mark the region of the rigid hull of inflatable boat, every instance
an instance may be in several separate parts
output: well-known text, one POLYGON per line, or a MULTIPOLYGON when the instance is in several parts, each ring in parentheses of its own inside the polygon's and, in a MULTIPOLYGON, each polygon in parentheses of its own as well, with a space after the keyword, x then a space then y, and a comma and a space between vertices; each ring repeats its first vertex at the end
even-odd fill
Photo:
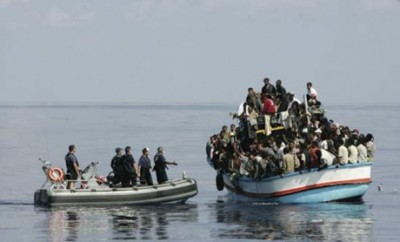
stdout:
POLYGON ((115 204, 122 205, 140 205, 179 202, 184 202, 198 193, 197 184, 195 180, 187 177, 186 179, 170 182, 161 185, 147 186, 141 186, 130 188, 112 188, 104 187, 84 189, 77 189, 74 191, 63 189, 59 190, 55 189, 44 189, 38 190, 35 194, 35 204, 51 206, 76 205, 111 205, 115 204))
POLYGON ((366 193, 371 182, 371 163, 361 163, 359 164, 352 164, 338 167, 332 166, 319 171, 315 169, 309 172, 305 171, 302 173, 297 172, 280 176, 261 179, 260 181, 255 181, 251 178, 245 177, 233 178, 228 174, 223 174, 224 186, 232 193, 235 200, 286 203, 312 203, 359 199, 366 193))

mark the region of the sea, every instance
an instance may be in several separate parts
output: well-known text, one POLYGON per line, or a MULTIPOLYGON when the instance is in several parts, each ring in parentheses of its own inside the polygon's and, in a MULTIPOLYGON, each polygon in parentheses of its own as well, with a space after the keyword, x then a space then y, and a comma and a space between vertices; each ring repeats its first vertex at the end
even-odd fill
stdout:
POLYGON ((400 164, 398 159, 400 155, 400 106, 392 105, 337 105, 325 106, 328 118, 364 133, 373 133, 377 150, 372 172, 372 183, 361 203, 331 203, 292 205, 284 205, 269 203, 239 203, 231 200, 227 190, 217 191, 215 183, 215 171, 206 163, 205 144, 211 135, 219 132, 222 126, 237 122, 228 114, 237 110, 237 105, 228 103, 184 104, 135 104, 127 103, 91 104, 73 103, 47 104, 9 104, 0 106, 0 241, 114 241, 127 240, 150 241, 162 240, 169 241, 249 241, 253 240, 280 241, 400 241, 400 164), (65 167, 64 157, 70 144, 77 145, 77 156, 82 168, 92 162, 100 162, 99 174, 107 175, 111 171, 110 162, 116 147, 132 146, 136 161, 144 147, 149 147, 152 157, 158 146, 165 147, 167 160, 174 160, 179 164, 168 169, 170 179, 181 177, 183 172, 197 180, 199 193, 184 204, 149 205, 145 206, 67 206, 60 208, 36 207, 33 202, 34 193, 45 181, 40 158, 51 162, 54 166, 65 167))

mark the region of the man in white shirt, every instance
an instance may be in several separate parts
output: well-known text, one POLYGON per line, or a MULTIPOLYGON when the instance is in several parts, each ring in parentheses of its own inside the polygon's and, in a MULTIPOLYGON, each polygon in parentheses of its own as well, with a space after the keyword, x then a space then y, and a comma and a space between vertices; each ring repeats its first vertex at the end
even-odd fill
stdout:
POLYGON ((308 82, 307 85, 307 89, 308 91, 307 96, 307 100, 309 100, 312 96, 315 99, 317 99, 318 95, 317 91, 312 87, 312 83, 310 82, 308 82))
POLYGON ((345 148, 344 143, 342 139, 338 139, 340 140, 338 141, 340 145, 338 150, 338 154, 339 162, 341 165, 345 165, 347 164, 349 159, 348 158, 348 151, 346 147, 345 148))
POLYGON ((365 147, 364 143, 364 136, 363 138, 360 134, 359 141, 359 143, 357 147, 358 153, 358 160, 359 162, 363 162, 367 161, 368 157, 366 145, 365 147))
POLYGON ((351 139, 349 140, 350 146, 348 148, 348 153, 349 157, 348 155, 349 163, 355 164, 356 162, 357 164, 358 156, 358 152, 357 147, 355 147, 353 139, 351 139))

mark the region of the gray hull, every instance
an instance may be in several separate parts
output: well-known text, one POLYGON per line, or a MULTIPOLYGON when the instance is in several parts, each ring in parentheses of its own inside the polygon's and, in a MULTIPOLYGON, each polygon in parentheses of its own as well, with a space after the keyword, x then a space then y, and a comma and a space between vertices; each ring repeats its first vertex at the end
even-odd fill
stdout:
POLYGON ((189 178, 179 180, 171 181, 165 184, 150 186, 141 186, 130 188, 118 188, 100 187, 85 189, 77 189, 73 191, 66 189, 57 189, 54 187, 47 189, 40 189, 36 191, 34 200, 36 205, 54 206, 73 205, 96 205, 100 206, 105 205, 140 205, 155 204, 177 202, 184 202, 198 193, 196 180, 189 178))

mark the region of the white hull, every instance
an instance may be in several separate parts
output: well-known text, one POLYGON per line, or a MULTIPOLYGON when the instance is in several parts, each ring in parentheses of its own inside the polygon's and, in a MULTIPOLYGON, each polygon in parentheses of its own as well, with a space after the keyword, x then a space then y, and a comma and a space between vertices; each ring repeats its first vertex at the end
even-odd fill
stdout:
POLYGON ((141 205, 165 203, 176 202, 184 202, 198 193, 196 180, 189 178, 184 179, 171 181, 161 185, 147 186, 142 186, 127 188, 111 188, 104 186, 92 187, 88 189, 77 189, 73 191, 66 189, 57 189, 57 186, 53 186, 48 189, 40 189, 35 192, 35 204, 40 205, 54 206, 75 205, 141 205))
POLYGON ((352 164, 338 167, 332 166, 320 171, 314 168, 311 172, 305 171, 301 174, 298 172, 283 175, 282 177, 278 176, 262 179, 259 181, 255 181, 251 178, 245 177, 231 178, 230 174, 223 174, 224 185, 233 195, 236 200, 245 201, 275 202, 282 203, 314 203, 353 199, 360 198, 366 193, 371 181, 371 169, 372 163, 366 163, 352 164))

